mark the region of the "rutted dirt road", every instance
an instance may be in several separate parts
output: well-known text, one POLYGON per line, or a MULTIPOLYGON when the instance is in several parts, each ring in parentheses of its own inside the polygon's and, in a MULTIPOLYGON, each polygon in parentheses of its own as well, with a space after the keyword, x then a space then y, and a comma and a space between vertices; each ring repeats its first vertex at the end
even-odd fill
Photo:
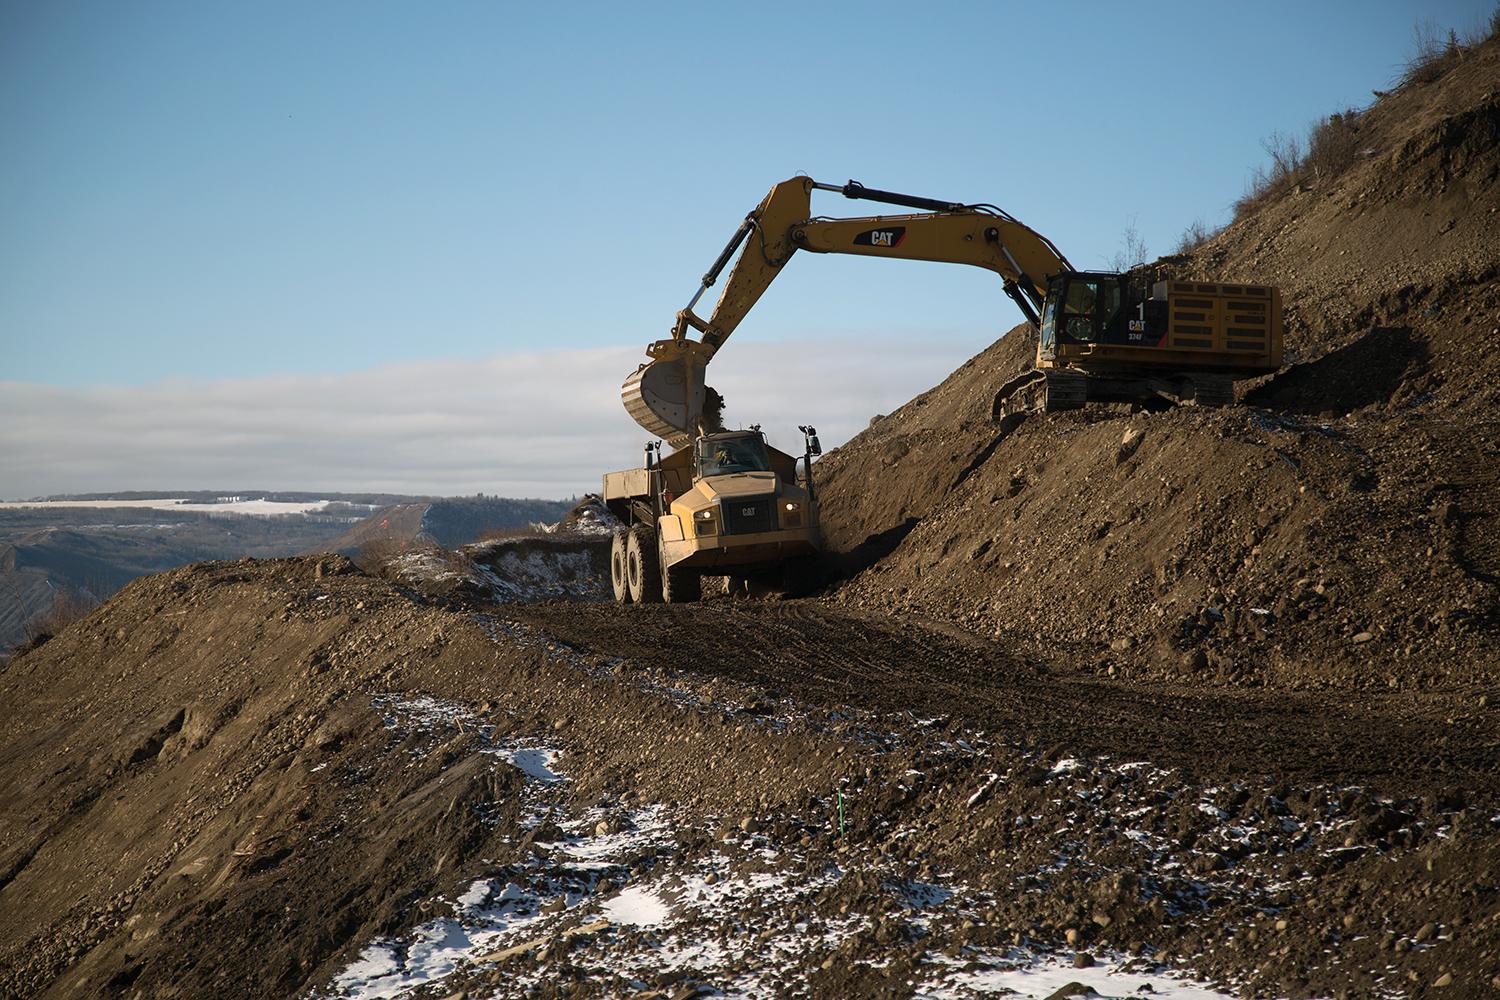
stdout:
POLYGON ((505 612, 589 653, 624 657, 639 663, 686 669, 786 692, 826 707, 853 705, 878 712, 910 712, 953 719, 1045 750, 1054 746, 1094 754, 1147 757, 1159 763, 1184 767, 1207 779, 1259 774, 1303 781, 1378 782, 1389 790, 1418 792, 1446 782, 1491 795, 1500 790, 1500 736, 1483 690, 1393 694, 1267 691, 1196 684, 1134 683, 1080 674, 1010 650, 1005 645, 935 623, 852 614, 810 601, 767 604, 724 602, 697 607, 579 608, 554 605, 512 606, 505 612))

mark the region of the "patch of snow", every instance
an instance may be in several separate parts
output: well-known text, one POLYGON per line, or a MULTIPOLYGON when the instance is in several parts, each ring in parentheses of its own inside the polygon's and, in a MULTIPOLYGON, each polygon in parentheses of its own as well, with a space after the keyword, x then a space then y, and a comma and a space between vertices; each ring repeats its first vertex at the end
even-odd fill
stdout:
POLYGON ((600 909, 604 917, 614 923, 641 926, 656 926, 666 921, 671 913, 671 907, 652 892, 636 887, 630 887, 623 890, 615 897, 607 901, 600 909))
POLYGON ((533 780, 548 783, 564 781, 563 776, 554 771, 551 766, 560 752, 544 746, 524 747, 518 746, 496 749, 489 752, 506 760, 533 780))
POLYGON ((1234 994, 1218 991, 1207 984, 1179 977, 1162 969, 1148 974, 1134 970, 1136 963, 1112 961, 1081 970, 1054 957, 1040 960, 996 956, 981 960, 982 968, 958 971, 949 966, 936 970, 928 980, 914 988, 913 996, 925 1000, 960 1000, 987 995, 1013 996, 1025 1000, 1042 1000, 1069 983, 1076 982, 1105 997, 1144 996, 1166 1000, 1233 1000, 1234 994))

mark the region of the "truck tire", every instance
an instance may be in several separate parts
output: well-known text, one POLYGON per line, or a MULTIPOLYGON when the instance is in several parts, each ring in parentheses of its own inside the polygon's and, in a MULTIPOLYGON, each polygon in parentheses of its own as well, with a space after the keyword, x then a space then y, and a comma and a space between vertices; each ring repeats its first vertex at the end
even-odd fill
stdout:
POLYGON ((702 577, 698 572, 687 569, 666 568, 662 573, 663 583, 663 599, 667 604, 699 602, 702 597, 702 577))
POLYGON ((624 529, 613 532, 611 541, 610 564, 610 575, 613 595, 616 602, 622 604, 631 603, 628 580, 626 542, 627 533, 624 529))
POLYGON ((654 529, 638 523, 629 529, 626 542, 626 564, 629 594, 634 603, 660 603, 663 599, 662 581, 654 529))

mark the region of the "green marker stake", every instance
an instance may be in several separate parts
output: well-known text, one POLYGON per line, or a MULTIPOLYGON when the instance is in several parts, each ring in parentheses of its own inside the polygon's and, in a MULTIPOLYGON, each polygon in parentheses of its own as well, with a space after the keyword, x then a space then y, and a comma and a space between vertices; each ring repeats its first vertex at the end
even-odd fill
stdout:
POLYGON ((844 815, 842 791, 837 791, 839 823, 839 836, 842 837, 845 831, 844 815))

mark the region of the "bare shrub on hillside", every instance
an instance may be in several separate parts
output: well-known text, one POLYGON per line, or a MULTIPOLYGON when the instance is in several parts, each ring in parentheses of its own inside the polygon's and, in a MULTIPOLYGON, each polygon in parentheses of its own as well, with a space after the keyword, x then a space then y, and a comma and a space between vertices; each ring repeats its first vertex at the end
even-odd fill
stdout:
POLYGON ((1189 253, 1201 246, 1220 232, 1223 228, 1209 226, 1199 217, 1188 225, 1183 231, 1173 252, 1177 254, 1189 253))
POLYGON ((1261 144, 1270 162, 1255 169, 1247 185, 1246 193, 1233 205, 1237 218, 1301 185, 1320 188, 1340 176, 1357 160, 1359 149, 1359 123, 1361 112, 1353 107, 1315 121, 1309 128, 1306 143, 1293 135, 1275 132, 1261 144))
POLYGON ((11 651, 13 655, 41 646, 75 622, 87 616, 100 603, 85 595, 68 589, 58 589, 50 607, 29 619, 23 627, 25 639, 17 648, 11 651))
POLYGON ((1428 84, 1440 78, 1462 58, 1466 50, 1454 31, 1450 29, 1445 36, 1432 20, 1423 20, 1416 23, 1413 30, 1414 51, 1403 68, 1399 83, 1400 87, 1428 84))
POLYGON ((1342 112, 1336 112, 1314 123, 1309 132, 1306 155, 1301 165, 1301 172, 1317 184, 1331 180, 1344 172, 1355 160, 1359 150, 1358 121, 1360 113, 1358 109, 1350 108, 1342 112))
POLYGON ((1125 272, 1140 264, 1145 263, 1149 255, 1147 246, 1136 228, 1134 217, 1127 224, 1122 236, 1121 247, 1109 261, 1109 268, 1114 271, 1125 272))
POLYGON ((1262 147, 1270 159, 1266 174, 1268 183, 1274 187, 1283 187, 1291 183, 1302 164, 1304 155, 1302 143, 1295 135, 1275 131, 1262 142, 1262 147))
POLYGON ((1262 147, 1269 158, 1269 162, 1256 168, 1248 183, 1246 194, 1236 201, 1234 210, 1237 218, 1268 200, 1279 196, 1291 188, 1304 157, 1302 142, 1296 136, 1276 131, 1262 141, 1262 147))

